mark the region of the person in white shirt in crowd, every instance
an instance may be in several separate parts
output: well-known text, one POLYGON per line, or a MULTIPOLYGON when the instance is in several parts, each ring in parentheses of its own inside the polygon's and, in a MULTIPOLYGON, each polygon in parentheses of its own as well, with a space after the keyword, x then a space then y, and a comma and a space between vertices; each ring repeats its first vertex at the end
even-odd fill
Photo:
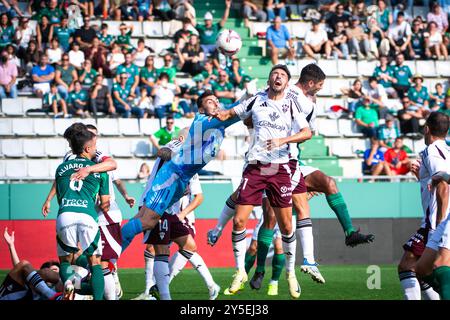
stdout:
POLYGON ((59 45, 59 41, 56 37, 51 40, 50 46, 51 47, 47 48, 46 52, 49 58, 49 63, 53 65, 60 65, 62 57, 63 51, 59 45))
POLYGON ((396 55, 400 53, 404 54, 407 60, 410 59, 409 55, 408 44, 410 43, 411 39, 412 32, 410 24, 405 20, 405 16, 404 12, 400 11, 397 15, 395 22, 391 24, 387 32, 387 36, 390 43, 390 51, 392 55, 396 55))
POLYGON ((178 102, 178 98, 175 97, 175 95, 181 93, 179 86, 174 83, 169 83, 169 77, 167 73, 163 72, 160 75, 156 84, 153 88, 151 95, 154 96, 154 103, 155 113, 156 117, 160 119, 165 117, 167 113, 170 113, 174 111, 174 105, 177 106, 178 102))
POLYGON ((84 52, 80 50, 80 46, 78 42, 77 43, 76 41, 72 43, 72 48, 69 52, 69 60, 70 64, 74 66, 77 70, 81 70, 84 62, 85 58, 84 52))
POLYGON ((111 52, 108 56, 107 59, 111 72, 115 72, 118 66, 124 63, 125 61, 125 56, 122 51, 120 46, 118 44, 114 43, 112 46, 111 52))
POLYGON ((438 26, 436 22, 433 21, 429 23, 429 30, 428 47, 433 55, 439 60, 448 60, 448 51, 446 46, 444 43, 442 35, 438 28, 438 26))
POLYGON ((331 59, 331 54, 332 46, 328 40, 328 36, 325 30, 320 28, 320 21, 314 19, 312 23, 312 28, 306 33, 303 48, 306 54, 310 57, 317 60, 320 58, 320 54, 325 54, 327 59, 331 59))
POLYGON ((136 50, 134 54, 134 64, 140 68, 144 67, 146 59, 152 52, 145 46, 145 42, 143 38, 138 39, 138 44, 136 50))

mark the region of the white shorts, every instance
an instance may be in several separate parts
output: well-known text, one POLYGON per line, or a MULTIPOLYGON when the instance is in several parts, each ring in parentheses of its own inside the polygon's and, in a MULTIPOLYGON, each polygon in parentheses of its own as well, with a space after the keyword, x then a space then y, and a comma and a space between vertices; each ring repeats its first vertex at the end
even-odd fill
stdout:
POLYGON ((81 245, 81 250, 89 255, 102 255, 102 249, 100 231, 98 224, 93 217, 83 213, 69 212, 64 212, 57 217, 56 225, 57 241, 57 250, 58 256, 65 256, 77 252, 79 249, 78 245, 81 245))
POLYGON ((302 165, 300 165, 300 170, 303 175, 304 179, 305 178, 312 173, 319 170, 319 169, 314 167, 302 165))
POLYGON ((446 220, 440 223, 432 235, 429 239, 426 245, 426 247, 438 252, 439 248, 445 248, 450 250, 450 225, 448 217, 446 220))
POLYGON ((37 89, 38 90, 42 91, 42 94, 45 94, 50 92, 50 83, 34 83, 33 86, 33 93, 36 93, 37 89))

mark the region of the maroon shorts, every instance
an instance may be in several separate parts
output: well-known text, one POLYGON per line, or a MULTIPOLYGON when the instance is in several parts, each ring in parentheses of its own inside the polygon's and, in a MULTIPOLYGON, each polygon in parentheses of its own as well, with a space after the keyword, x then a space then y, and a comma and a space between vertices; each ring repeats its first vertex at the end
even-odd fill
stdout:
POLYGON ((115 223, 108 225, 100 226, 100 230, 102 243, 103 246, 101 259, 104 260, 117 259, 121 256, 122 242, 121 227, 119 223, 115 223))
POLYGON ((5 278, 0 286, 0 301, 3 300, 33 300, 33 294, 31 290, 26 286, 20 284, 15 280, 8 274, 5 278))
POLYGON ((272 207, 285 208, 292 206, 292 189, 291 176, 289 164, 277 164, 271 163, 265 164, 259 163, 253 164, 248 164, 243 173, 243 177, 240 185, 238 188, 238 195, 237 204, 244 205, 262 206, 262 201, 263 191, 265 190, 270 203, 272 207))
POLYGON ((299 167, 298 161, 292 159, 289 161, 289 165, 291 172, 292 190, 292 194, 297 194, 306 193, 307 191, 306 184, 302 173, 299 167))
POLYGON ((428 239, 429 230, 425 228, 421 228, 417 230, 417 231, 403 246, 403 250, 412 252, 415 256, 420 257, 423 253, 426 247, 426 246, 428 239))
POLYGON ((185 236, 191 235, 192 229, 186 226, 183 222, 179 220, 178 216, 164 213, 161 218, 158 224, 151 230, 149 235, 145 241, 146 244, 159 245, 169 245, 172 240, 185 236))

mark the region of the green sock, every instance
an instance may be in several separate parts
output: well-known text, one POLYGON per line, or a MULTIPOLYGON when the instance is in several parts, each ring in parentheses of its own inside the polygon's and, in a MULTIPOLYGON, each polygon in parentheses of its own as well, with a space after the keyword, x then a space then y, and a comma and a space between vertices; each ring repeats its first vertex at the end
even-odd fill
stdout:
POLYGON ((268 229, 261 227, 258 234, 258 240, 257 261, 257 265, 256 272, 265 272, 265 263, 266 259, 273 237, 274 232, 272 229, 268 229))
POLYGON ((327 201, 329 206, 335 213, 344 231, 346 236, 350 235, 355 230, 352 225, 351 219, 349 215, 346 203, 340 192, 326 196, 327 201))
POLYGON ((86 269, 89 269, 89 265, 88 258, 85 254, 82 254, 76 259, 75 264, 76 265, 82 267, 86 269))
POLYGON ((91 283, 93 295, 93 299, 96 300, 103 300, 104 290, 104 278, 103 271, 101 265, 95 265, 90 268, 92 269, 91 276, 91 283))
POLYGON ((59 272, 61 279, 62 283, 64 284, 66 280, 68 280, 75 272, 69 262, 62 262, 60 265, 60 272, 59 272))
POLYGON ((78 292, 77 290, 76 292, 81 295, 93 295, 92 287, 90 283, 83 282, 82 284, 81 282, 81 287, 78 292))
POLYGON ((285 264, 285 255, 283 254, 274 254, 272 261, 272 276, 271 280, 276 281, 278 281, 280 278, 283 268, 285 264))
POLYGON ((247 252, 246 251, 245 260, 245 269, 247 274, 249 273, 252 268, 254 264, 256 259, 256 255, 251 255, 247 252))
POLYGON ((436 279, 439 284, 440 290, 440 296, 442 300, 450 300, 450 267, 448 266, 443 266, 436 268, 433 272, 433 273, 436 279))

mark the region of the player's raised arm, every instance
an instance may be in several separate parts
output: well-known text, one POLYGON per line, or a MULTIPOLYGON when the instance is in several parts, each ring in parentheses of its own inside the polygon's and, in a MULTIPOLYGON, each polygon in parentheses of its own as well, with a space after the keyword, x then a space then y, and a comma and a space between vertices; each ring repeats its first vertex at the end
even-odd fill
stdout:
POLYGON ((20 261, 20 260, 16 251, 14 242, 15 242, 14 230, 13 232, 12 230, 11 236, 8 232, 7 226, 6 228, 5 226, 4 234, 4 238, 8 246, 10 253, 11 263, 12 261, 13 266, 16 266, 20 261))
POLYGON ((100 162, 92 166, 84 167, 78 170, 72 177, 72 179, 77 180, 82 180, 86 178, 90 173, 98 173, 112 171, 116 169, 117 168, 117 164, 115 160, 109 157, 100 162))
POLYGON ((45 217, 47 217, 50 211, 51 201, 56 194, 56 185, 54 180, 51 188, 44 203, 42 207, 42 215, 45 217))
POLYGON ((114 183, 123 197, 130 207, 131 209, 134 206, 136 201, 134 197, 130 197, 128 193, 127 192, 125 185, 120 179, 117 179, 113 180, 114 183))

